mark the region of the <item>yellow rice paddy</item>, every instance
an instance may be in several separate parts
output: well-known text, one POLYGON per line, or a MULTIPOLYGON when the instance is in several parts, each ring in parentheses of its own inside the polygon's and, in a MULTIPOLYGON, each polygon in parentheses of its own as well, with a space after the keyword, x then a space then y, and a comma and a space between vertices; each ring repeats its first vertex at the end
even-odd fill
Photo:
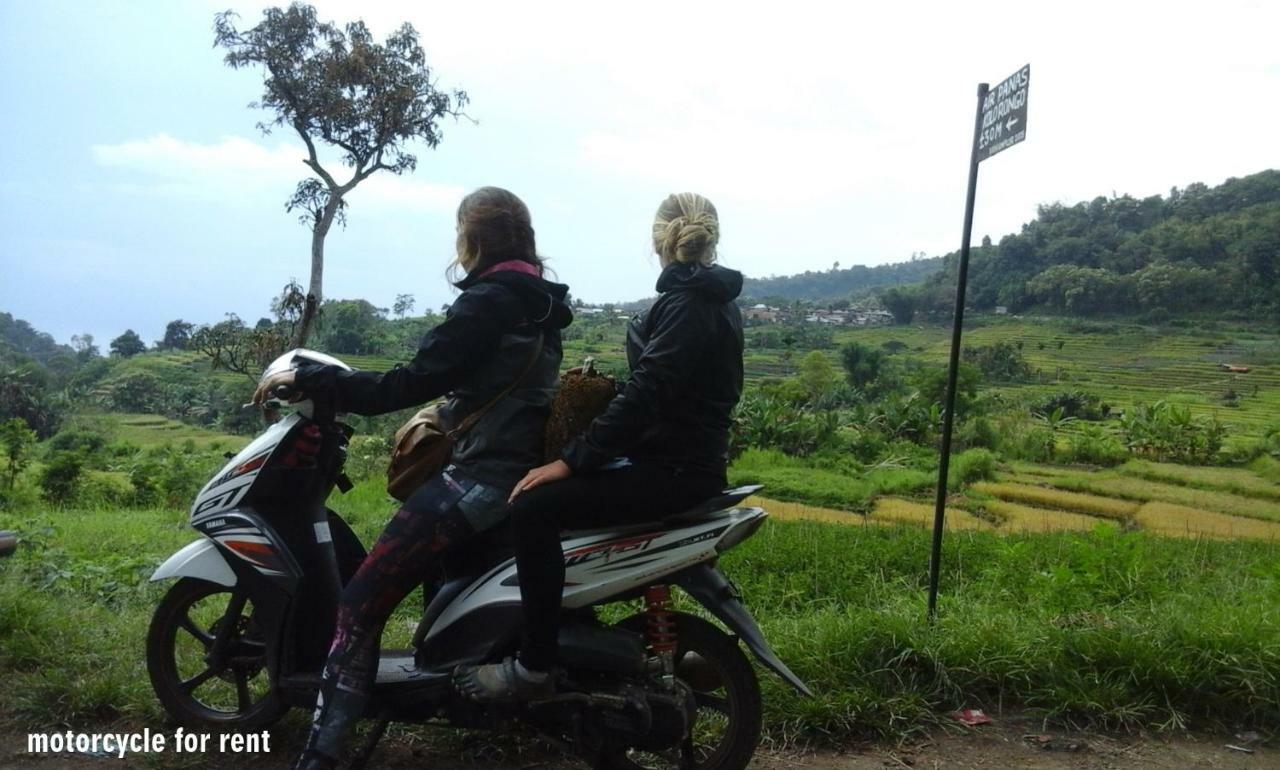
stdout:
POLYGON ((1121 474, 1176 484, 1206 487, 1248 496, 1280 501, 1280 485, 1244 468, 1204 467, 1134 460, 1116 469, 1121 474))
POLYGON ((1155 534, 1178 537, 1208 537, 1224 539, 1251 538, 1249 539, 1280 540, 1280 523, 1260 520, 1198 509, 1161 501, 1144 503, 1135 514, 1135 519, 1142 529, 1155 534))
MULTIPOLYGON (((933 526, 935 512, 934 505, 890 497, 878 498, 869 517, 872 522, 907 524, 929 527, 933 526)), ((945 528, 960 530, 990 530, 995 529, 992 524, 962 509, 946 508, 944 520, 945 528)))
POLYGON ((1138 510, 1139 503, 1107 497, 1024 484, 997 482, 980 482, 971 486, 973 490, 1010 502, 1014 502, 1041 508, 1071 512, 1120 520, 1128 519, 1138 510))
POLYGON ((765 509, 771 518, 782 520, 802 520, 851 525, 863 525, 867 522, 862 515, 850 512, 798 503, 780 501, 759 496, 752 496, 744 501, 744 505, 757 506, 765 509))
POLYGON ((1002 520, 998 527, 1000 531, 1016 532, 1092 531, 1106 520, 1097 517, 1065 511, 1029 506, 1002 500, 994 500, 984 504, 985 511, 1002 520))
MULTIPOLYGON (((801 520, 860 526, 906 524, 932 527, 934 510, 932 505, 898 498, 887 497, 878 499, 870 515, 866 516, 850 512, 799 503, 786 502, 755 496, 744 501, 749 505, 756 505, 765 509, 771 517, 780 520, 801 520)), ((947 529, 992 529, 992 525, 962 509, 947 508, 945 522, 947 529)))

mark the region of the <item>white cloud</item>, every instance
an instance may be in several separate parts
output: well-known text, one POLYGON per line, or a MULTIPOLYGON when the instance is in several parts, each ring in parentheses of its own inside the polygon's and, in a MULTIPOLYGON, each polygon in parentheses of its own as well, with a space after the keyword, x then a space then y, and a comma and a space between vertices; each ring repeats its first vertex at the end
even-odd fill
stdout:
MULTIPOLYGON (((147 138, 110 145, 95 145, 91 149, 95 161, 101 166, 135 174, 137 178, 117 181, 117 188, 124 192, 176 195, 206 199, 258 198, 265 194, 276 199, 287 197, 296 183, 312 173, 303 163, 305 151, 301 146, 280 142, 272 146, 265 146, 241 137, 227 136, 212 144, 186 141, 161 133, 147 138)), ((349 195, 351 200, 369 201, 379 206, 440 213, 452 212, 462 194, 461 188, 453 185, 429 183, 381 172, 366 180, 349 195)), ((338 164, 325 163, 341 179, 351 172, 338 164)))

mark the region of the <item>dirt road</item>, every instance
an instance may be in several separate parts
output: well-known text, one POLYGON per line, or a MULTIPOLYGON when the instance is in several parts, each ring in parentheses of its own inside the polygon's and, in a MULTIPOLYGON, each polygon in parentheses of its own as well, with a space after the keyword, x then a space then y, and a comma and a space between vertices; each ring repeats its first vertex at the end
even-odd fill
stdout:
MULTIPOLYGON (((1211 768, 1225 770, 1280 770, 1280 749, 1265 747, 1254 735, 1173 736, 1113 735, 1045 729, 1037 720, 1012 718, 950 734, 938 734, 902 745, 870 744, 815 751, 775 751, 763 747, 752 764, 752 770, 881 770, 885 768, 918 768, 922 770, 990 770, 1010 768, 1033 770, 1090 770, 1211 768), (1249 751, 1231 749, 1230 744, 1249 751)), ((475 735, 426 744, 409 736, 391 736, 382 743, 370 766, 400 770, 418 767, 447 770, 575 770, 587 765, 525 741, 489 740, 493 736, 475 735)), ((190 768, 283 770, 288 767, 300 737, 294 729, 266 754, 226 754, 130 756, 124 759, 76 754, 41 756, 26 753, 26 733, 0 729, 0 767, 28 770, 107 770, 114 768, 190 768)))

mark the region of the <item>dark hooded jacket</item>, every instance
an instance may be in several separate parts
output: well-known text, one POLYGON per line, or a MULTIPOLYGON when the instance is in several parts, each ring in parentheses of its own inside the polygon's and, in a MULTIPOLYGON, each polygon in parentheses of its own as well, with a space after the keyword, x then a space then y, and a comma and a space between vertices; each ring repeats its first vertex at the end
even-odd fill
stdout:
POLYGON ((333 387, 339 411, 373 416, 422 404, 447 395, 443 413, 446 423, 455 425, 486 404, 531 367, 513 391, 494 406, 455 445, 451 461, 463 474, 487 484, 509 488, 531 468, 541 463, 545 423, 555 391, 562 354, 560 331, 572 321, 572 311, 564 300, 569 287, 516 271, 501 270, 482 276, 471 275, 457 285, 463 290, 448 310, 445 320, 425 334, 413 359, 386 372, 347 372, 331 366, 309 365, 298 368, 297 387, 304 391, 333 387), (543 343, 536 359, 532 358, 540 335, 543 343))
POLYGON ((714 475, 724 481, 733 411, 741 396, 743 384, 743 337, 741 312, 733 300, 741 293, 742 274, 723 267, 673 263, 664 269, 657 282, 659 298, 648 311, 633 318, 628 328, 626 348, 631 373, 622 391, 584 433, 567 445, 561 457, 576 472, 595 468, 618 456, 658 464, 678 471, 714 475))

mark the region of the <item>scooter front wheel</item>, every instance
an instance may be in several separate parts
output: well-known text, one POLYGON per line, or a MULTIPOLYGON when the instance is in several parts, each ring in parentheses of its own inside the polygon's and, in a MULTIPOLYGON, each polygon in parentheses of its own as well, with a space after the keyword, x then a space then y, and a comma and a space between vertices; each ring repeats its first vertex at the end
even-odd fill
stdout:
POLYGON ((258 730, 275 722, 289 707, 282 701, 267 665, 267 644, 262 630, 256 621, 252 599, 234 589, 204 580, 183 577, 166 593, 153 615, 147 638, 147 668, 156 695, 170 717, 185 726, 249 731, 258 730))

